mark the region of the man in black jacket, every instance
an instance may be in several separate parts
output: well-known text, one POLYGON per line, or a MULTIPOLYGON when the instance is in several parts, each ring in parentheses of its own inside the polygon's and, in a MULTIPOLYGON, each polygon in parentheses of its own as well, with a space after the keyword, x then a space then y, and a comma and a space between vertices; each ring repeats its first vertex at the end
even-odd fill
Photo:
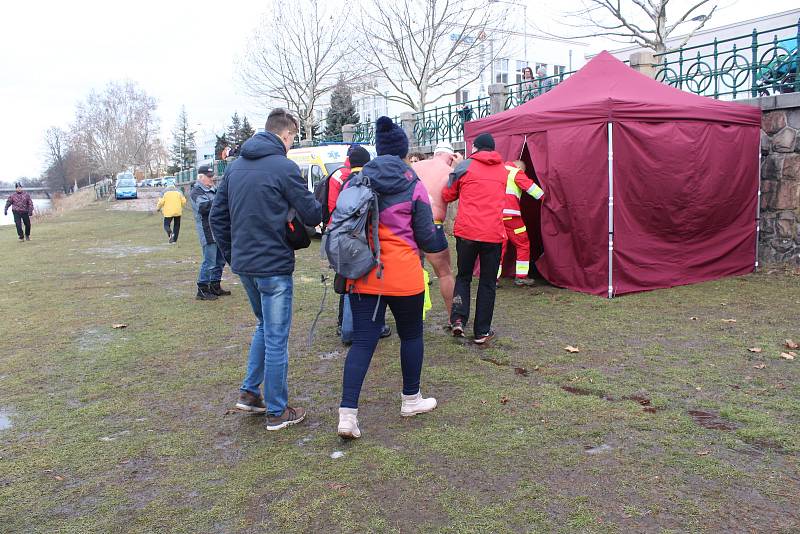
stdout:
POLYGON ((216 244, 210 228, 209 215, 216 192, 214 184, 214 171, 211 165, 203 165, 198 168, 197 179, 190 192, 189 196, 194 215, 197 234, 202 248, 203 258, 198 275, 196 300, 216 300, 219 296, 230 295, 230 291, 224 290, 221 286, 221 277, 225 262, 223 255, 216 244))
POLYGON ((285 156, 299 129, 296 119, 283 109, 275 109, 270 113, 263 133, 259 133, 248 140, 241 147, 240 157, 228 166, 213 203, 210 215, 210 225, 215 240, 232 271, 240 276, 258 323, 250 348, 247 370, 236 406, 240 410, 259 413, 267 412, 266 430, 278 430, 303 421, 305 409, 288 405, 288 340, 291 321, 293 285, 292 276, 295 264, 294 251, 286 240, 287 223, 295 214, 308 226, 315 226, 321 222, 321 206, 308 189, 297 165, 285 156), (263 380, 265 405, 258 390, 263 380))

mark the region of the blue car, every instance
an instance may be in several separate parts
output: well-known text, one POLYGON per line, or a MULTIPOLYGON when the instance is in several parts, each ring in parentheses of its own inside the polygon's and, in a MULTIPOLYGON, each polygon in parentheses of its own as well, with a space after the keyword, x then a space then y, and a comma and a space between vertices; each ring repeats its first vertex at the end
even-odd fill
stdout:
POLYGON ((137 192, 136 181, 132 175, 121 174, 117 177, 115 189, 115 197, 117 200, 129 198, 135 199, 138 198, 137 192))

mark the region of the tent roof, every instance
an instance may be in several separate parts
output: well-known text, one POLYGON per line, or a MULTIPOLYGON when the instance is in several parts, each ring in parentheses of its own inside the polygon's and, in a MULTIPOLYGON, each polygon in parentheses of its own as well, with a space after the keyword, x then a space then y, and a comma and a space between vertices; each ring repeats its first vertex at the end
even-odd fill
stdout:
POLYGON ((620 121, 651 121, 656 122, 690 120, 754 126, 761 124, 761 112, 758 108, 742 104, 721 101, 683 91, 654 80, 632 69, 604 50, 576 73, 557 85, 550 91, 518 107, 465 124, 466 138, 472 140, 478 133, 487 132, 503 135, 524 134, 570 125, 620 121))

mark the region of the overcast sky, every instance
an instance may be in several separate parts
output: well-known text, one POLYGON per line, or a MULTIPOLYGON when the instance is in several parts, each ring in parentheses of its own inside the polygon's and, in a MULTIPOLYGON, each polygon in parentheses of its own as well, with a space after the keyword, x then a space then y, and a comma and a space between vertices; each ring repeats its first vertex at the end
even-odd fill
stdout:
MULTIPOLYGON (((141 0, 130 2, 86 0, 18 0, 6 2, 3 8, 3 30, 0 34, 0 141, 4 155, 0 181, 11 181, 22 176, 36 177, 44 170, 44 131, 51 126, 67 127, 73 118, 75 105, 93 89, 101 90, 110 80, 132 79, 157 100, 164 138, 167 142, 181 105, 185 105, 193 127, 208 138, 213 131, 222 132, 234 110, 247 115, 254 127, 262 125, 266 116, 266 107, 246 96, 236 78, 236 63, 243 51, 248 37, 264 15, 269 3, 262 0, 215 1, 141 0)), ((721 8, 707 26, 714 27, 794 8, 798 4, 793 0, 721 0, 721 8)), ((578 0, 529 0, 528 20, 544 21, 556 18, 564 7, 577 4, 578 0)), ((342 18, 342 35, 355 30, 342 18)))

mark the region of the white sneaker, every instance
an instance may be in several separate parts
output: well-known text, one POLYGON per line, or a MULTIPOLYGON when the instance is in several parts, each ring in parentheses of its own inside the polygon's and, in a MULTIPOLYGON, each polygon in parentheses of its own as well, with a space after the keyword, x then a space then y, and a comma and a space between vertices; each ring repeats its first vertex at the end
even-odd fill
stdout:
POLYGON ((435 398, 423 398, 420 391, 416 395, 407 395, 401 394, 402 401, 401 408, 401 416, 406 417, 412 416, 423 413, 429 412, 436 408, 437 402, 435 398))
POLYGON ((346 439, 356 439, 360 437, 361 433, 359 428, 357 419, 358 409, 339 407, 339 422, 337 431, 339 436, 346 439))

